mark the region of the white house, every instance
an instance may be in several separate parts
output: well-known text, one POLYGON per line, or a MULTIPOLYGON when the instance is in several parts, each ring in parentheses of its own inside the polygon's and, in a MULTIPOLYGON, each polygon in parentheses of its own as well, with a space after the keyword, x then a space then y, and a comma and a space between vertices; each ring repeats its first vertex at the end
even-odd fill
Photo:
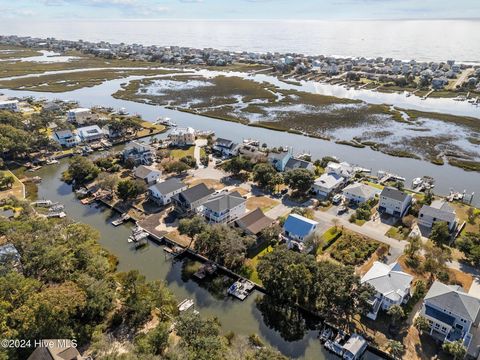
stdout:
POLYGON ((195 138, 196 133, 194 129, 190 127, 185 127, 187 128, 177 128, 173 129, 169 135, 169 139, 170 139, 172 145, 177 146, 190 146, 195 144, 195 138))
POLYGON ((89 108, 76 108, 69 110, 67 113, 67 121, 74 123, 80 124, 84 124, 91 121, 96 119, 97 117, 93 114, 89 108))
POLYGON ((125 147, 122 154, 124 161, 129 159, 136 164, 150 165, 154 161, 155 157, 155 150, 150 145, 137 141, 133 141, 128 144, 125 147))
POLYGON ((149 187, 149 198, 155 202, 160 205, 165 205, 171 203, 171 198, 175 195, 180 193, 189 187, 177 178, 171 178, 162 182, 158 182, 153 185, 149 187))
POLYGON ((134 174, 135 178, 142 180, 148 185, 156 183, 159 179, 161 175, 161 171, 151 166, 140 165, 134 169, 134 174))
POLYGON ((4 101, 0 101, 0 110, 6 110, 13 111, 15 112, 19 110, 18 107, 18 100, 2 100, 4 101))
POLYGON ((228 157, 237 155, 238 153, 239 146, 231 140, 226 139, 222 138, 217 138, 213 146, 213 150, 219 153, 223 156, 224 156, 228 157))
POLYGON ((457 221, 455 210, 444 200, 435 200, 429 205, 423 205, 419 213, 418 220, 418 224, 427 228, 432 228, 433 224, 436 222, 442 221, 447 222, 449 230, 452 231, 456 227, 457 221))
POLYGON ((325 173, 330 174, 335 174, 344 178, 347 180, 351 178, 354 174, 354 169, 349 163, 345 162, 338 163, 334 162, 329 162, 326 168, 325 169, 325 173))
POLYGON ((366 350, 368 346, 367 342, 361 335, 354 333, 350 337, 343 346, 343 353, 342 358, 345 360, 356 360, 361 359, 363 354, 366 350))
POLYGON ((316 179, 312 187, 312 191, 318 196, 327 197, 332 193, 338 189, 344 184, 345 178, 335 173, 323 173, 320 177, 316 179))
POLYGON ((314 234, 317 228, 318 222, 307 218, 297 214, 289 214, 289 215, 284 224, 283 229, 283 234, 287 242, 288 248, 297 248, 301 251, 305 250, 304 241, 310 236, 314 234))
POLYGON ((473 336, 472 331, 472 327, 478 327, 480 320, 480 299, 464 292, 460 286, 456 285, 446 285, 435 280, 425 297, 421 311, 421 316, 425 317, 430 323, 430 335, 441 342, 451 342, 459 340, 468 349, 473 336))
POLYGON ((73 147, 79 144, 80 140, 80 139, 75 133, 70 130, 61 130, 59 131, 55 131, 52 137, 54 141, 58 142, 61 146, 68 147, 73 147))
POLYGON ((371 199, 374 199, 376 195, 380 194, 380 190, 368 185, 361 183, 355 183, 345 187, 342 192, 345 198, 349 200, 350 202, 360 204, 365 202, 371 199))
POLYGON ((236 220, 245 214, 246 210, 246 200, 237 192, 233 192, 228 194, 224 194, 214 197, 203 204, 203 214, 208 222, 219 223, 227 223, 236 220))
POLYGON ((411 196, 395 188, 389 187, 385 187, 380 194, 379 206, 378 211, 383 214, 391 215, 399 218, 404 216, 409 208, 412 200, 411 196))
POLYGON ((361 283, 367 283, 371 285, 375 288, 376 292, 373 299, 371 301, 372 310, 366 316, 374 320, 376 319, 379 309, 387 310, 393 305, 401 305, 407 302, 410 297, 411 288, 413 277, 410 275, 404 272, 400 265, 396 262, 390 265, 375 261, 373 265, 370 269, 361 279, 361 283))
POLYGON ((91 142, 101 140, 104 136, 104 134, 100 127, 96 125, 90 125, 92 126, 88 126, 82 127, 77 129, 77 133, 79 137, 82 142, 91 142))

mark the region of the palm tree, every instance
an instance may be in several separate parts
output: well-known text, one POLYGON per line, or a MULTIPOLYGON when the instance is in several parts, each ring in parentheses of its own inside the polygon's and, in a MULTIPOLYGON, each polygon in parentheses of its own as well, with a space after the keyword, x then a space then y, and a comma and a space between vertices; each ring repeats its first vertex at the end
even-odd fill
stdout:
POLYGON ((395 359, 399 359, 403 353, 404 351, 404 345, 399 341, 393 340, 389 340, 388 343, 387 347, 389 351, 389 352, 395 359))

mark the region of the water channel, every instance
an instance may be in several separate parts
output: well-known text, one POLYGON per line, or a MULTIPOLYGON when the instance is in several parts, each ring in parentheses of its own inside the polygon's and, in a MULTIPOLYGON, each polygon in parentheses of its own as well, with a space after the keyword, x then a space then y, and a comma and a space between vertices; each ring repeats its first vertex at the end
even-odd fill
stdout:
MULTIPOLYGON (((362 167, 371 169, 373 174, 380 170, 385 170, 405 177, 409 186, 413 178, 426 175, 431 176, 436 180, 435 193, 446 195, 450 190, 480 193, 480 175, 476 172, 469 172, 462 169, 448 165, 438 166, 426 161, 407 158, 394 157, 366 148, 355 148, 329 141, 298 135, 223 121, 202 116, 166 109, 164 107, 112 98, 111 94, 115 93, 123 83, 133 80, 145 78, 141 76, 130 76, 125 78, 107 81, 97 86, 61 93, 56 93, 0 89, 5 95, 21 97, 30 96, 52 100, 57 99, 78 101, 81 106, 92 106, 96 105, 109 106, 115 108, 125 108, 131 113, 138 113, 146 120, 155 121, 158 116, 169 116, 180 126, 190 126, 200 130, 213 130, 219 136, 238 141, 248 138, 254 138, 271 146, 291 146, 295 153, 309 152, 314 159, 329 155, 362 167)), ((480 199, 477 195, 473 200, 473 204, 480 205, 480 199)))

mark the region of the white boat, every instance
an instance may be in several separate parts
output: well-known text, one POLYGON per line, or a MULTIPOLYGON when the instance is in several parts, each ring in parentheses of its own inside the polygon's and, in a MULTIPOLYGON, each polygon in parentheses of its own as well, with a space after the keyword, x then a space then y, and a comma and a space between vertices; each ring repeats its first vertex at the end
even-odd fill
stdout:
POLYGON ((194 300, 192 299, 185 299, 180 303, 178 304, 178 308, 179 312, 183 312, 186 311, 194 306, 194 300))
POLYGON ((422 185, 423 183, 423 179, 419 177, 415 178, 414 178, 412 182, 412 186, 414 189, 422 185))

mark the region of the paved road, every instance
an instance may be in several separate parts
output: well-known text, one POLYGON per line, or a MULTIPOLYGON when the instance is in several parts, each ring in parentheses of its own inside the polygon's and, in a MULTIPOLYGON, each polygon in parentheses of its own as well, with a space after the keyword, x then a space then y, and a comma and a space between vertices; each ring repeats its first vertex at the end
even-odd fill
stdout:
POLYGON ((281 216, 285 215, 287 213, 291 210, 291 207, 287 206, 282 203, 280 203, 280 204, 271 209, 264 214, 273 219, 276 219, 281 216))

